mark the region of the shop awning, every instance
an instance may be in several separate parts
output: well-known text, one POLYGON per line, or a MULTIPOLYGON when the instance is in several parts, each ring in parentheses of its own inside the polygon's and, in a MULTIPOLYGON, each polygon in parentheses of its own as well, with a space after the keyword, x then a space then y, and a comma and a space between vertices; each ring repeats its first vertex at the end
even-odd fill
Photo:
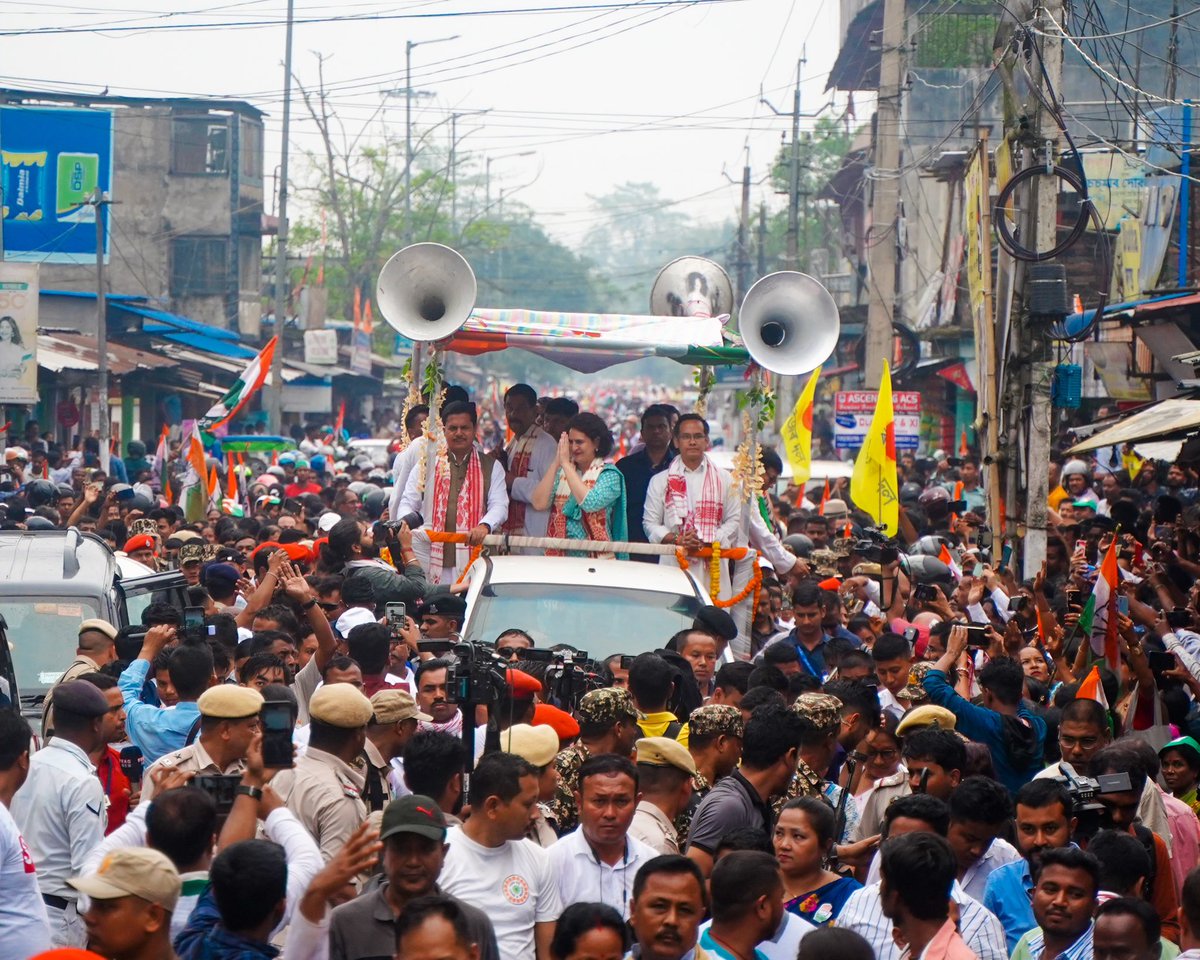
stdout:
POLYGON ((1154 439, 1181 438, 1200 429, 1200 400, 1171 398, 1127 416, 1114 425, 1098 432, 1072 447, 1069 452, 1076 453, 1109 446, 1154 439))
MULTIPOLYGON (((98 356, 97 345, 94 339, 76 334, 56 333, 38 335, 38 366, 56 372, 71 370, 94 372, 98 369, 98 356)), ((156 354, 119 344, 110 341, 107 345, 110 375, 121 377, 141 370, 153 370, 178 366, 175 360, 156 354)))

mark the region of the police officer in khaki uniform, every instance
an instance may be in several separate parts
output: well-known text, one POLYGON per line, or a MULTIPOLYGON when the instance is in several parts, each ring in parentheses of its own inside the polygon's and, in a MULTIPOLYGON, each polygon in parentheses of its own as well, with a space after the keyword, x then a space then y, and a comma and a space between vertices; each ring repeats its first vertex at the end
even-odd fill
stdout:
POLYGON ((197 701, 200 716, 198 737, 192 743, 161 757, 150 766, 143 781, 141 803, 148 802, 156 792, 155 771, 179 770, 184 773, 214 775, 239 775, 245 770, 245 756, 252 740, 260 729, 260 714, 264 701, 257 689, 229 684, 219 684, 206 690, 197 701))
POLYGON ((364 749, 367 729, 374 712, 371 701, 348 682, 323 685, 310 700, 309 746, 306 755, 298 759, 294 768, 280 771, 271 782, 272 788, 315 839, 327 864, 368 816, 364 798, 365 774, 355 764, 364 749))
POLYGON ((56 687, 92 672, 99 672, 102 666, 117 659, 115 641, 118 634, 117 629, 105 620, 92 618, 81 622, 78 632, 77 649, 75 658, 48 692, 42 704, 42 738, 47 741, 53 734, 53 724, 52 705, 56 687))
POLYGON ((660 855, 680 853, 679 838, 673 822, 686 808, 692 797, 692 779, 698 772, 690 752, 676 740, 666 737, 651 737, 638 740, 635 745, 641 795, 628 834, 650 846, 660 855))
POLYGON ((534 814, 526 830, 526 837, 542 848, 548 848, 558 839, 548 802, 553 799, 558 782, 558 773, 553 763, 558 752, 559 741, 557 733, 550 727, 545 725, 535 726, 521 723, 510 726, 500 734, 500 748, 505 752, 520 756, 536 768, 539 781, 538 802, 534 809, 534 814))

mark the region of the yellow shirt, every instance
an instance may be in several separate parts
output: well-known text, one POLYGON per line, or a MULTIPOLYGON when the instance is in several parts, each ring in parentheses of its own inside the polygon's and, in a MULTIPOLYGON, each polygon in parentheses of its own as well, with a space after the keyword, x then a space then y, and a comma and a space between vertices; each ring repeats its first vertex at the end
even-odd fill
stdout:
MULTIPOLYGON (((672 723, 678 721, 674 714, 666 711, 652 713, 647 713, 637 722, 645 737, 656 737, 665 735, 667 727, 672 723)), ((688 725, 684 722, 675 738, 683 747, 688 747, 689 735, 688 725)))

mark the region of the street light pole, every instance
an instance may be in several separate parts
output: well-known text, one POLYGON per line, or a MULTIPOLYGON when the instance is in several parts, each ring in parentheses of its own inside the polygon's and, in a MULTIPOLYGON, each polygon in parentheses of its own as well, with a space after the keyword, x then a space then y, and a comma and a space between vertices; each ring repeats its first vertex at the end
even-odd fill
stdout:
POLYGON ((413 93, 411 72, 412 62, 412 50, 419 45, 437 43, 457 39, 459 35, 454 35, 433 40, 417 41, 408 40, 405 45, 406 63, 405 98, 405 129, 406 133, 405 168, 405 245, 411 244, 413 240, 412 205, 411 199, 412 189, 412 165, 414 160, 412 145, 412 107, 413 93))
POLYGON ((457 176, 456 172, 457 162, 457 119, 464 117, 489 113, 490 108, 476 110, 459 112, 453 112, 450 117, 450 126, 451 130, 448 172, 451 185, 451 215, 450 220, 451 232, 455 233, 457 229, 457 176))
POLYGON ((490 198, 491 194, 490 187, 490 170, 493 162, 512 158, 525 157, 534 155, 538 151, 530 150, 501 155, 496 157, 487 157, 485 164, 485 205, 484 212, 486 216, 490 210, 491 205, 490 198))

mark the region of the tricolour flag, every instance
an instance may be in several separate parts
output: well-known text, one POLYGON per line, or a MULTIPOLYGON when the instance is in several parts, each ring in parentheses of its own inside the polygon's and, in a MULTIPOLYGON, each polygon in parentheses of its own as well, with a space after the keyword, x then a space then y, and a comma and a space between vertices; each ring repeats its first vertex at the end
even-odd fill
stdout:
POLYGON ((856 458, 850 485, 851 498, 856 506, 871 516, 882 531, 890 537, 898 533, 899 502, 898 495, 898 475, 895 449, 893 403, 890 373, 886 359, 883 368, 877 403, 864 443, 856 458))
POLYGON ((821 369, 819 365, 812 373, 808 382, 800 395, 792 412, 785 421, 781 430, 781 436, 788 458, 793 470, 793 482, 801 489, 811 476, 811 458, 813 411, 815 391, 821 369))
POLYGON ((273 337, 264 347, 237 379, 226 394, 210 408, 208 412, 198 421, 200 429, 212 431, 228 421, 239 412, 249 399, 262 385, 271 368, 272 360, 278 337, 273 337))
POLYGON ((1076 692, 1075 699, 1091 699, 1101 704, 1106 711, 1110 708, 1101 681, 1098 666, 1094 664, 1091 669, 1080 685, 1076 692))
POLYGON ((1118 541, 1114 538, 1113 542, 1103 559, 1094 587, 1079 618, 1079 627, 1089 636, 1093 653, 1104 658, 1109 669, 1118 676, 1120 667, 1118 641, 1117 601, 1120 578, 1117 554, 1118 541))
POLYGON ((181 500, 184 507, 186 521, 193 522, 203 520, 207 511, 211 493, 209 486, 209 476, 206 459, 198 425, 194 421, 191 433, 186 439, 182 452, 186 465, 186 471, 182 485, 181 500))
POLYGON ((941 543, 939 558, 949 569, 956 581, 961 581, 963 574, 961 566, 954 560, 953 556, 945 543, 941 543))

